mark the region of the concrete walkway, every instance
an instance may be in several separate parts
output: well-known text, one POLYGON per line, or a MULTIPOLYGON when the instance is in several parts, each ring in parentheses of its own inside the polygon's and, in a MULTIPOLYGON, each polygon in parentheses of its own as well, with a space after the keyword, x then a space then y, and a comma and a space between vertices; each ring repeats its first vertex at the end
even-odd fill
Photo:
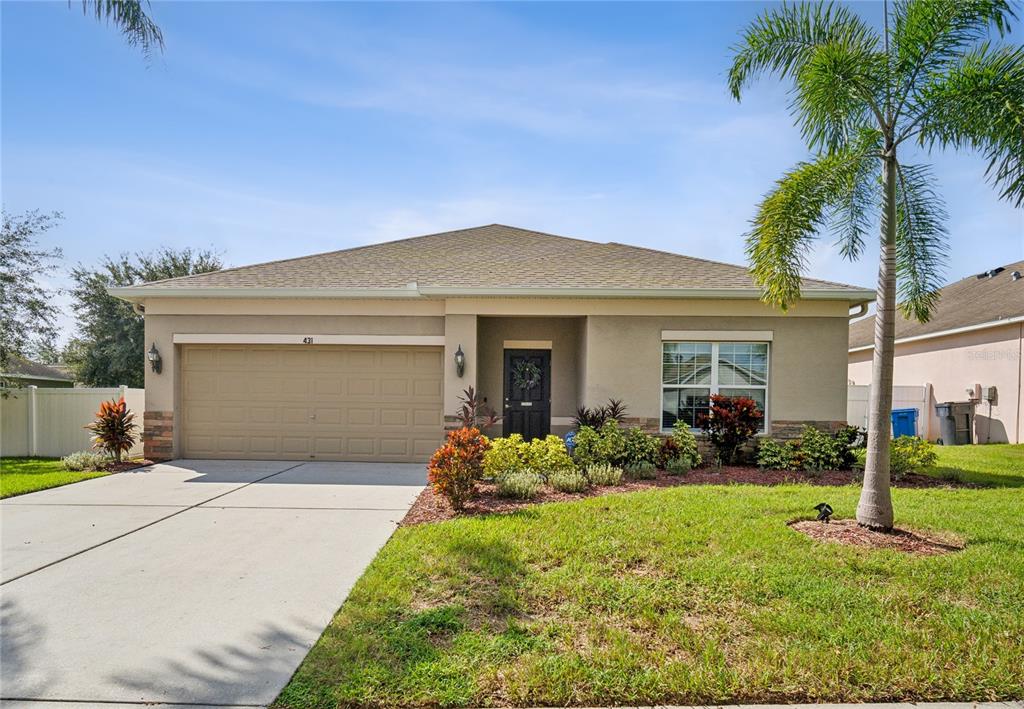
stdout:
POLYGON ((422 488, 426 478, 423 465, 225 461, 178 461, 0 501, 0 694, 4 706, 111 706, 116 702, 259 707, 272 702, 422 488))

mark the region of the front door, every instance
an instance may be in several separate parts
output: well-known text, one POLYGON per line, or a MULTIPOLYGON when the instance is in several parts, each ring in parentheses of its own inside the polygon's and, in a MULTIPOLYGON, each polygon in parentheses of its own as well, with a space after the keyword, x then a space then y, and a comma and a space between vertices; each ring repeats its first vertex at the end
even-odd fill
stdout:
POLYGON ((506 350, 504 352, 504 392, 503 435, 507 436, 513 433, 519 433, 528 441, 538 437, 543 438, 550 433, 551 414, 550 409, 550 377, 551 371, 550 350, 506 350))

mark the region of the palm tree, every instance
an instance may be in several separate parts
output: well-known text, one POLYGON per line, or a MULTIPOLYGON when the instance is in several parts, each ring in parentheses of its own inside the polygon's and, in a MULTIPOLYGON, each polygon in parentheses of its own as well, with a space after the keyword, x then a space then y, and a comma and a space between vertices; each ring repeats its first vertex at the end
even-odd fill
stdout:
POLYGON ((1009 0, 901 0, 884 6, 884 27, 880 33, 847 7, 831 4, 783 5, 765 12, 745 29, 735 51, 728 81, 734 99, 758 76, 767 72, 792 83, 790 110, 813 157, 784 174, 759 205, 746 241, 752 276, 763 291, 763 300, 784 309, 800 297, 801 275, 819 229, 831 229, 843 256, 853 261, 864 253, 866 231, 880 221, 880 250, 866 469, 856 518, 864 526, 887 530, 894 525, 889 473, 890 412, 892 401, 895 307, 907 316, 926 322, 937 301, 947 249, 946 214, 929 165, 901 162, 902 151, 926 157, 933 149, 975 149, 988 159, 987 177, 1004 198, 1020 206, 1024 201, 1024 48, 999 42, 1016 16, 1009 0))
POLYGON ((139 47, 147 58, 151 56, 154 49, 163 51, 164 43, 161 30, 145 11, 151 7, 149 0, 82 0, 83 14, 93 13, 97 20, 113 23, 121 32, 130 46, 139 47))

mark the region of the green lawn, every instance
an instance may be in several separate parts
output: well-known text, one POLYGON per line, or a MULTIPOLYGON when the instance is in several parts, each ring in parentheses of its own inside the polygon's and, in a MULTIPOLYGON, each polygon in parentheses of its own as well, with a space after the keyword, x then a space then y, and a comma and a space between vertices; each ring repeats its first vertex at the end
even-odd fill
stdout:
POLYGON ((279 707, 390 706, 685 704, 926 700, 992 700, 1024 697, 1024 489, 898 489, 893 492, 899 525, 958 534, 968 545, 963 552, 925 558, 815 542, 785 526, 788 520, 813 515, 812 505, 827 500, 842 518, 853 516, 859 493, 857 486, 825 488, 800 485, 765 487, 735 485, 679 487, 533 507, 512 515, 481 517, 399 529, 366 572, 278 700, 279 707))
POLYGON ((965 482, 1012 487, 1024 487, 1024 444, 1015 445, 1005 444, 992 444, 969 446, 936 446, 940 461, 932 473, 941 477, 954 477, 965 482))
POLYGON ((63 469, 59 459, 51 458, 9 458, 0 458, 0 498, 4 498, 68 484, 106 475, 106 472, 68 472, 63 469))

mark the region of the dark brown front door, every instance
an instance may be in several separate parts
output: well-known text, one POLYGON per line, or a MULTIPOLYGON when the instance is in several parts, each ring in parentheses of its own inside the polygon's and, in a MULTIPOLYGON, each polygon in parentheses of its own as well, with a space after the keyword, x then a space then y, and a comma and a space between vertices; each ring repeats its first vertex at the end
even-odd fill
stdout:
POLYGON ((550 350, 506 350, 504 352, 504 390, 503 435, 507 436, 513 433, 520 433, 526 441, 550 434, 550 377, 551 373, 550 350))

